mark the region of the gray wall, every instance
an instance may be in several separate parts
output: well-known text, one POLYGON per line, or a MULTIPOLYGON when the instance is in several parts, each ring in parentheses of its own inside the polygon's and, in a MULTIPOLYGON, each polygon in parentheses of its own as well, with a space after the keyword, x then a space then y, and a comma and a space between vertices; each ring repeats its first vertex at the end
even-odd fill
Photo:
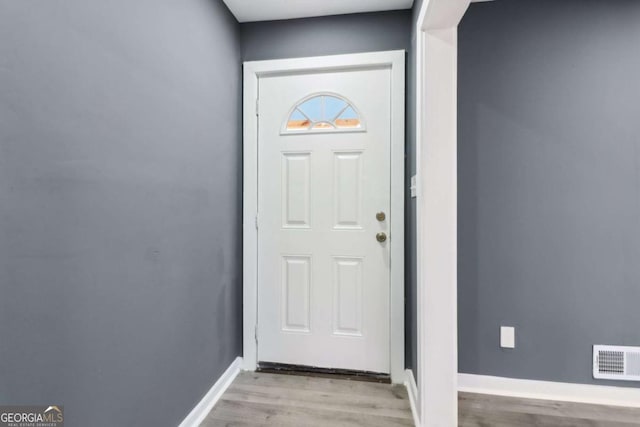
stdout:
POLYGON ((172 1, 160 0, 64 0, 30 1, 0 0, 0 404, 65 404, 68 426, 176 426, 241 351, 241 322, 240 75, 239 26, 219 0, 172 1))
POLYGON ((592 344, 640 345, 640 151, 640 55, 640 2, 623 0, 519 0, 474 4, 463 20, 459 35, 459 334, 461 372, 521 378, 594 384, 591 373, 592 344), (499 349, 499 325, 516 326, 516 350, 499 349))
MULTIPOLYGON (((403 49, 412 53, 411 38, 412 14, 410 10, 400 11, 336 16, 293 20, 251 23, 241 24, 244 60, 257 60, 378 51, 403 49)), ((407 206, 406 221, 407 225, 406 272, 406 363, 407 367, 416 367, 415 332, 416 327, 415 306, 415 205, 409 197, 407 189, 407 206)), ((412 130, 414 126, 415 100, 412 89, 415 86, 412 67, 407 68, 407 165, 407 183, 405 189, 409 188, 410 171, 414 174, 415 168, 414 156, 415 150, 415 138, 412 130)))
POLYGON ((409 50, 410 11, 399 11, 345 15, 289 20, 247 23, 241 24, 241 34, 244 61, 327 55, 403 49, 409 50))

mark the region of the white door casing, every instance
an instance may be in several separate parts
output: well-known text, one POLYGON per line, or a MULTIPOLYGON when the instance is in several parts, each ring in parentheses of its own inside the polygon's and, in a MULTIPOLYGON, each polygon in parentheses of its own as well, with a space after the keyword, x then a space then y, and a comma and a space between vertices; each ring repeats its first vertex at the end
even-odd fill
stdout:
POLYGON ((390 373, 389 328, 390 254, 388 243, 375 240, 378 233, 389 234, 390 206, 390 68, 265 76, 259 80, 258 229, 258 361, 386 373, 390 373), (332 129, 328 122, 322 128, 287 131, 287 120, 291 111, 304 126, 323 114, 329 123, 346 107, 361 124, 353 129, 332 129), (378 212, 386 214, 383 221, 375 219, 378 212))
POLYGON ((422 427, 458 426, 457 349, 457 96, 457 27, 471 0, 423 0, 416 25, 416 92, 416 164, 418 193, 417 208, 417 302, 419 421, 416 425, 422 427))
POLYGON ((400 51, 245 63, 244 132, 244 351, 245 369, 255 369, 258 360, 391 373, 393 382, 402 382, 404 366, 404 52, 400 51), (359 132, 283 133, 283 125, 292 107, 303 98, 316 92, 338 94, 358 108, 367 130, 359 132), (385 231, 390 239, 382 244, 376 241, 376 233, 385 231), (259 91, 260 95, 260 128, 255 108, 259 91), (385 211, 386 221, 378 222, 375 213, 385 211), (255 224, 259 205, 259 231, 255 224))

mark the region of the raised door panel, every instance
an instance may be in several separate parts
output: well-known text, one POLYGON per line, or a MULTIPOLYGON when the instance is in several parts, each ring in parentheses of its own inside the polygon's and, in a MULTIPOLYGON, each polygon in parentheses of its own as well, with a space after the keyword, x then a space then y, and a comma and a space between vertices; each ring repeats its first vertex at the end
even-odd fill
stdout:
POLYGON ((362 229, 362 213, 363 185, 362 181, 363 177, 363 152, 335 152, 333 165, 334 173, 334 229, 362 229))
POLYGON ((311 163, 311 153, 283 153, 282 160, 282 224, 283 228, 310 228, 310 218, 311 186, 310 177, 311 163))
POLYGON ((362 336, 363 274, 363 258, 334 257, 334 280, 333 333, 337 335, 362 336))
POLYGON ((282 297, 280 305, 282 308, 282 331, 310 332, 310 307, 311 303, 310 299, 311 279, 311 257, 307 256, 284 256, 282 264, 282 297))

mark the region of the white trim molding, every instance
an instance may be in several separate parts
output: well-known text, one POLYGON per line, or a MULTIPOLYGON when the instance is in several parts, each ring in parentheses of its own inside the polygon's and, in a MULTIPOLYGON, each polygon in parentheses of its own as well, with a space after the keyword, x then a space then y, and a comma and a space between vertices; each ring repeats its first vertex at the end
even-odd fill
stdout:
POLYGON ((198 427, 206 417, 227 389, 232 383, 240 372, 242 364, 242 357, 237 357, 200 401, 180 424, 179 427, 198 427))
POLYGON ((405 371, 405 379, 404 384, 407 390, 412 414, 414 420, 414 424, 416 427, 421 426, 418 410, 418 391, 417 386, 413 372, 410 368, 405 371))
POLYGON ((393 214, 390 218, 390 234, 394 237, 390 240, 391 264, 390 321, 390 365, 391 380, 395 383, 404 383, 404 269, 405 135, 405 50, 291 59, 244 62, 243 134, 243 286, 243 354, 245 370, 255 370, 258 362, 256 337, 258 293, 258 233, 256 227, 256 220, 258 212, 258 122, 256 112, 259 78, 266 76, 313 72, 387 68, 391 70, 391 204, 393 214))
POLYGON ((457 369, 457 344, 457 27, 471 0, 424 0, 420 11, 416 29, 416 72, 417 98, 416 113, 417 203, 417 290, 418 298, 417 305, 419 413, 424 427, 458 426, 457 369))
POLYGON ((640 408, 640 389, 623 387, 541 381, 478 375, 461 373, 458 378, 459 391, 463 392, 522 398, 568 402, 626 407, 640 408))

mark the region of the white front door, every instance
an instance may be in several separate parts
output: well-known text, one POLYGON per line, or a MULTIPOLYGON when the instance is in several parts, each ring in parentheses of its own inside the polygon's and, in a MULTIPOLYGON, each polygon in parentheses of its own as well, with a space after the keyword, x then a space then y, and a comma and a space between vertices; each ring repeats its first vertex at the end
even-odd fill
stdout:
POLYGON ((258 166, 258 361, 386 373, 390 373, 390 257, 389 236, 391 209, 391 69, 370 69, 263 76, 259 78, 258 166))

